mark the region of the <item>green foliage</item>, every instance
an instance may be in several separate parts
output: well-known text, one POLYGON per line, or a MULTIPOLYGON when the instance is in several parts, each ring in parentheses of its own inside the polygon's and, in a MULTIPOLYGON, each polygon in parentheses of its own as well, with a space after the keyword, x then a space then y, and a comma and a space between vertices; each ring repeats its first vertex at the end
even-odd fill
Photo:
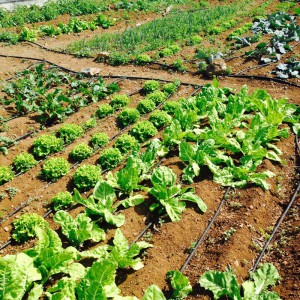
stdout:
POLYGON ((166 95, 170 95, 174 93, 175 93, 178 88, 180 84, 180 82, 175 82, 173 83, 166 83, 163 87, 163 91, 166 95))
POLYGON ((105 239, 106 236, 104 230, 99 227, 96 223, 89 218, 86 214, 82 213, 78 214, 74 220, 71 215, 65 211, 61 210, 56 212, 53 218, 55 222, 59 224, 62 228, 62 233, 66 236, 72 245, 78 246, 82 245, 84 241, 89 240, 96 242, 98 242, 105 239))
POLYGON ((117 119, 118 126, 125 127, 136 122, 140 117, 140 115, 139 111, 135 108, 126 108, 118 114, 117 119))
POLYGON ((266 263, 259 268, 256 272, 250 274, 250 279, 246 281, 240 286, 237 281, 236 276, 229 271, 221 272, 212 270, 205 273, 201 276, 199 281, 201 286, 211 291, 214 295, 214 299, 218 299, 223 296, 226 296, 230 299, 244 300, 251 299, 269 299, 280 300, 280 297, 274 292, 267 291, 268 286, 272 286, 276 284, 277 281, 281 279, 277 270, 272 264, 266 263), (243 290, 243 296, 241 296, 241 286, 243 290))
POLYGON ((99 166, 89 165, 90 164, 87 164, 80 166, 76 171, 74 175, 74 183, 77 188, 81 191, 86 191, 94 187, 98 181, 102 178, 101 175, 101 170, 99 166))
POLYGON ((78 191, 74 189, 74 200, 79 203, 85 206, 87 210, 88 215, 94 215, 99 216, 104 218, 106 222, 110 224, 115 225, 119 227, 123 225, 125 221, 124 215, 120 214, 113 214, 114 209, 113 204, 116 197, 114 190, 107 182, 103 181, 98 181, 93 191, 93 195, 88 198, 82 198, 78 191))
POLYGON ((184 61, 181 59, 177 59, 172 62, 172 67, 176 69, 176 70, 180 72, 184 72, 188 70, 189 69, 185 66, 184 65, 184 61))
POLYGON ((150 114, 149 120, 155 127, 159 129, 159 128, 164 127, 171 122, 172 118, 171 117, 167 112, 158 110, 150 114))
POLYGON ((189 281, 188 277, 184 276, 180 271, 169 271, 167 274, 167 278, 170 282, 172 289, 172 298, 175 299, 182 299, 187 298, 188 294, 192 292, 192 287, 189 281))
POLYGON ((157 105, 158 105, 166 100, 167 97, 166 96, 163 92, 159 91, 155 91, 147 95, 146 99, 151 100, 157 105))
POLYGON ((159 52, 159 56, 161 57, 165 57, 173 55, 173 53, 172 49, 169 48, 165 48, 163 49, 159 52))
POLYGON ((15 241, 20 242, 25 242, 32 238, 36 237, 36 227, 45 228, 47 228, 49 225, 43 218, 35 213, 26 213, 21 215, 18 219, 13 222, 13 227, 14 227, 12 235, 12 237, 15 241))
POLYGON ((93 149, 86 144, 84 143, 79 143, 74 147, 70 153, 70 157, 73 161, 80 162, 85 159, 89 157, 93 153, 93 149))
POLYGON ((51 198, 51 202, 55 211, 66 208, 72 205, 73 201, 73 198, 70 192, 66 191, 67 192, 61 192, 57 193, 54 197, 51 198))
POLYGON ((143 92, 147 94, 151 93, 159 89, 160 83, 158 81, 154 80, 149 80, 145 82, 143 88, 143 92))
POLYGON ((117 139, 114 145, 114 147, 115 147, 120 150, 122 154, 127 154, 130 152, 137 146, 138 142, 133 136, 127 134, 123 134, 117 139))
POLYGON ((94 149, 103 147, 109 142, 109 138, 107 134, 102 132, 98 132, 100 133, 95 133, 91 138, 90 142, 92 146, 94 149))
POLYGON ((127 55, 120 52, 112 52, 114 53, 110 53, 109 60, 109 64, 115 66, 125 65, 125 64, 129 63, 130 59, 131 58, 127 55))
POLYGON ((19 35, 19 41, 30 41, 35 42, 37 39, 37 34, 38 32, 36 30, 27 28, 28 27, 24 27, 24 28, 19 35))
POLYGON ((25 172, 27 171, 33 167, 38 163, 31 154, 24 152, 16 156, 13 161, 14 169, 15 167, 16 172, 25 172))
POLYGON ((188 201, 196 203, 201 212, 205 212, 207 209, 207 207, 201 198, 197 196, 192 188, 186 188, 182 189, 180 184, 175 185, 176 181, 176 176, 172 169, 168 168, 162 165, 161 167, 154 169, 151 179, 153 186, 150 192, 154 197, 157 202, 153 203, 150 207, 150 211, 158 210, 158 213, 161 214, 165 211, 168 215, 172 222, 179 221, 181 217, 182 212, 185 210, 186 204, 184 201, 188 201))
POLYGON ((141 114, 145 114, 150 112, 154 110, 156 107, 155 103, 152 100, 148 99, 144 99, 140 101, 137 107, 137 109, 141 114))
POLYGON ((180 103, 176 101, 170 100, 169 100, 165 102, 162 109, 168 113, 170 115, 174 115, 174 114, 176 110, 176 109, 180 107, 180 103))
POLYGON ((85 122, 81 124, 81 128, 82 127, 84 131, 88 131, 88 130, 97 126, 97 122, 95 118, 91 118, 85 122))
POLYGON ((136 54, 135 63, 138 65, 142 65, 148 63, 150 63, 152 60, 150 56, 146 54, 138 54, 137 56, 136 54))
POLYGON ((115 148, 107 148, 101 153, 99 158, 99 162, 102 168, 106 170, 110 170, 119 165, 123 159, 123 156, 119 149, 115 148))
POLYGON ((135 124, 131 129, 130 131, 130 135, 134 136, 138 141, 143 142, 152 137, 156 135, 158 131, 157 130, 152 123, 146 120, 142 121, 140 121, 135 124))
POLYGON ((47 180, 56 181, 63 176, 67 174, 70 170, 70 166, 66 159, 59 157, 57 158, 51 158, 47 160, 44 164, 42 168, 42 174, 47 180))
POLYGON ((67 144, 72 142, 83 135, 84 132, 82 127, 76 124, 64 124, 64 125, 60 127, 58 131, 60 139, 61 138, 67 144))
POLYGON ((114 113, 114 109, 110 104, 106 103, 105 104, 99 105, 98 110, 97 108, 96 114, 98 118, 103 118, 114 113))
POLYGON ((15 175, 13 171, 12 171, 10 167, 8 167, 0 166, 0 185, 4 184, 4 183, 9 181, 13 179, 15 175))
POLYGON ((110 103, 114 110, 119 109, 123 107, 124 107, 129 104, 131 100, 130 99, 127 95, 122 95, 121 94, 113 96, 110 103))
POLYGON ((195 35, 191 37, 187 40, 187 43, 186 41, 187 46, 194 46, 199 44, 203 41, 202 37, 198 36, 199 35, 195 35))
POLYGON ((42 135, 36 139, 33 143, 33 152, 36 157, 41 158, 42 158, 51 154, 62 150, 63 146, 63 140, 52 135, 42 135))

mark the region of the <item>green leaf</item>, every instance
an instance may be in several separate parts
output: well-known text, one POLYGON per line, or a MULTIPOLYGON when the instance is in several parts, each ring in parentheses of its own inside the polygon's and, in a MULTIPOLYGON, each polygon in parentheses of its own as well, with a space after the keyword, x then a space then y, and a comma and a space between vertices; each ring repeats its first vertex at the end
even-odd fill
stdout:
POLYGON ((141 195, 136 195, 132 196, 124 200, 120 201, 120 205, 121 205, 125 208, 127 208, 138 205, 144 202, 144 197, 141 195))
POLYGON ((185 200, 190 201, 196 203, 201 211, 204 212, 207 210, 207 207, 203 200, 198 196, 191 192, 187 192, 183 194, 180 197, 181 200, 185 200))
POLYGON ((101 205, 107 208, 109 208, 112 206, 113 202, 116 197, 113 187, 108 184, 107 182, 103 181, 99 181, 96 185, 93 192, 93 197, 98 200, 101 201, 101 205))
POLYGON ((75 293, 76 283, 75 279, 65 277, 60 280, 52 287, 47 290, 46 294, 49 300, 77 300, 75 293))
POLYGON ((117 266, 117 263, 112 261, 108 259, 103 259, 105 260, 95 262, 92 266, 88 271, 86 275, 81 281, 77 288, 78 299, 81 300, 102 299, 106 299, 110 297, 114 297, 114 296, 119 294, 119 290, 115 283, 115 279, 117 266))
POLYGON ((206 272, 201 276, 199 281, 200 285, 206 289, 210 290, 213 294, 215 299, 218 299, 223 296, 227 296, 232 299, 235 300, 241 300, 240 291, 240 286, 239 286, 235 276, 232 273, 228 272, 223 272, 215 271, 211 270, 211 271, 206 272))
POLYGON ((151 182, 152 180, 153 185, 158 185, 166 187, 171 186, 175 183, 176 179, 176 176, 174 172, 170 168, 163 166, 157 167, 159 168, 154 169, 153 173, 151 177, 151 182))
POLYGON ((155 285, 150 285, 152 286, 149 286, 145 292, 145 293, 142 299, 140 300, 166 300, 166 298, 160 289, 155 285))
POLYGON ((34 267, 34 260, 30 257, 24 253, 21 253, 16 255, 7 255, 4 257, 0 258, 0 299, 7 300, 15 300, 22 299, 26 292, 34 281, 39 281, 42 277, 38 269, 34 267))
POLYGON ((185 209, 186 205, 184 202, 180 202, 175 200, 170 200, 167 202, 163 200, 159 202, 165 207, 166 211, 172 222, 176 222, 182 219, 181 218, 182 213, 185 209))
POLYGON ((186 142, 181 142, 179 146, 179 156, 182 161, 190 162, 195 160, 195 156, 196 152, 194 148, 188 143, 186 142))
POLYGON ((172 297, 173 297, 177 299, 182 299, 186 298, 188 294, 192 292, 192 287, 190 284, 188 277, 184 276, 180 271, 169 271, 167 274, 167 278, 169 279, 173 290, 172 297))
POLYGON ((28 296, 27 300, 39 300, 43 293, 43 285, 41 284, 34 283, 34 286, 30 291, 28 295, 28 296))

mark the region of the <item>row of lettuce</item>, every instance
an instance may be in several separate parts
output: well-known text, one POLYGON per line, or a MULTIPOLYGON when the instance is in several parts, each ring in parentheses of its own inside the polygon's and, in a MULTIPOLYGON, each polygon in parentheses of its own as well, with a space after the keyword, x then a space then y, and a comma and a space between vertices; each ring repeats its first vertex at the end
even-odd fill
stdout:
MULTIPOLYGON (((106 266, 110 266, 110 282, 102 282, 97 290, 104 297, 118 297, 119 291, 115 286, 116 267, 140 267, 140 260, 137 264, 127 261, 138 255, 142 244, 129 247, 120 231, 116 231, 114 246, 102 245, 92 250, 78 252, 75 247, 79 248, 89 240, 100 241, 106 237, 99 225, 99 221, 120 227, 124 224, 125 218, 120 209, 142 204, 147 205, 153 216, 167 216, 173 221, 179 221, 188 201, 194 202, 202 213, 207 209, 202 199, 194 193, 192 187, 182 187, 174 171, 170 168, 156 165, 160 156, 165 156, 171 151, 177 153, 185 165, 181 179, 191 183, 196 180, 203 168, 208 168, 211 172, 213 180, 224 186, 242 187, 249 183, 254 183, 265 189, 270 188, 266 179, 274 175, 269 169, 258 173, 257 169, 265 158, 280 163, 281 150, 274 144, 281 138, 287 138, 290 130, 285 124, 292 124, 295 132, 299 132, 299 108, 283 99, 278 100, 272 99, 264 90, 259 90, 249 95, 246 86, 238 94, 227 88, 218 88, 218 82, 214 80, 214 85, 206 85, 197 96, 168 103, 173 109, 171 123, 164 129, 161 140, 153 139, 146 150, 141 152, 139 144, 133 147, 125 165, 119 172, 108 172, 105 178, 99 178, 92 195, 87 198, 82 197, 78 191, 74 190, 73 196, 65 192, 55 196, 52 201, 56 211, 54 219, 62 228, 62 232, 73 246, 63 249, 55 234, 41 217, 23 214, 14 224, 13 239, 23 241, 38 235, 39 241, 36 247, 21 254, 2 257, 2 262, 7 270, 15 270, 19 258, 32 266, 36 277, 30 283, 23 285, 19 295, 20 299, 31 288, 30 296, 37 297, 43 293, 44 284, 53 274, 60 273, 68 274, 47 291, 47 295, 51 300, 55 293, 58 300, 67 292, 72 295, 71 299, 86 299, 96 292, 93 284, 96 277, 98 286, 100 279, 95 274, 101 269, 105 274, 106 266), (79 203, 86 208, 85 213, 80 213, 74 218, 61 208, 69 208, 79 203), (80 274, 79 261, 84 257, 91 257, 97 259, 90 268, 80 274), (122 240, 122 246, 118 245, 118 239, 122 240), (137 190, 144 192, 136 194, 137 190), (150 197, 144 197, 146 192, 150 197)), ((199 283, 213 292, 216 299, 226 294, 233 299, 252 299, 253 295, 264 297, 277 297, 274 293, 265 291, 268 285, 273 285, 279 278, 272 265, 266 265, 248 282, 243 284, 244 298, 240 294, 241 288, 229 271, 224 273, 211 271, 202 276, 199 283), (264 272, 270 273, 275 278, 264 281, 263 288, 258 283, 264 272), (227 288, 232 285, 233 290, 227 288)), ((164 297, 156 287, 151 286, 146 294, 150 291, 164 297)))

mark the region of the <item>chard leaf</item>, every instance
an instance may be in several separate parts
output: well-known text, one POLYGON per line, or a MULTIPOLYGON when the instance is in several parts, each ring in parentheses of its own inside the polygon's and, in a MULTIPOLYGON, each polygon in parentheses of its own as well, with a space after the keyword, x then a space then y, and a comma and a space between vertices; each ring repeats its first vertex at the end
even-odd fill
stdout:
POLYGON ((79 253, 80 257, 83 258, 95 258, 99 260, 103 259, 108 257, 108 245, 101 245, 94 249, 90 250, 83 251, 79 253))
POLYGON ((138 205, 144 202, 144 197, 141 195, 136 195, 132 196, 124 200, 120 201, 120 205, 121 205, 125 208, 127 208, 138 205))
POLYGON ((145 292, 145 293, 142 299, 140 300, 166 300, 166 298, 160 289, 155 285, 150 285, 152 286, 149 286, 145 292))
POLYGON ((43 285, 41 284, 34 283, 34 285, 32 289, 30 291, 28 295, 28 296, 27 300, 39 300, 43 293, 43 285))
POLYGON ((180 196, 180 200, 185 200, 190 201, 196 203, 201 211, 204 212, 207 210, 207 207, 203 200, 198 196, 195 194, 191 192, 186 192, 188 193, 185 193, 180 196))
POLYGON ((75 279, 65 277, 60 280, 52 287, 47 290, 46 294, 49 300, 77 300, 75 293, 76 283, 75 279))
POLYGON ((235 300, 241 300, 240 291, 240 286, 239 286, 235 276, 232 273, 228 272, 223 272, 215 271, 211 271, 205 272, 200 278, 199 282, 202 287, 209 290, 213 293, 215 299, 218 299, 223 296, 227 296, 232 299, 235 300))
POLYGON ((167 187, 174 185, 174 184, 176 180, 176 176, 174 172, 169 168, 164 166, 160 166, 160 167, 155 169, 151 177, 151 182, 152 180, 153 185, 157 185, 167 187))
POLYGON ((193 292, 192 291, 192 287, 190 284, 188 277, 184 276, 180 271, 170 271, 167 273, 167 277, 170 281, 173 292, 172 293, 172 297, 174 297, 176 299, 183 299, 187 297, 189 293, 193 292))
POLYGON ((96 185, 94 189, 93 194, 94 199, 98 200, 101 202, 101 206, 106 208, 110 208, 113 204, 114 200, 116 197, 113 187, 108 184, 107 182, 103 181, 99 181, 96 185))
POLYGON ((103 259, 105 260, 95 262, 92 266, 88 271, 86 275, 81 281, 78 285, 76 289, 78 295, 78 299, 82 300, 101 299, 106 299, 118 295, 120 291, 116 285, 115 282, 116 271, 117 267, 117 263, 112 261, 108 259, 103 259))
POLYGON ((163 200, 160 200, 161 204, 165 207, 166 211, 172 222, 175 222, 181 220, 181 217, 182 213, 185 209, 186 205, 184 202, 180 202, 175 200, 170 200, 167 202, 163 200))
POLYGON ((0 298, 4 300, 15 300, 22 299, 28 289, 33 282, 41 279, 42 277, 38 269, 34 267, 34 259, 24 253, 21 253, 16 255, 7 255, 4 257, 0 258, 0 298))
POLYGON ((181 142, 179 146, 179 156, 182 161, 190 162, 195 160, 195 156, 196 152, 194 148, 190 144, 186 142, 181 142))
POLYGON ((279 156, 274 152, 276 151, 268 151, 266 155, 266 159, 267 158, 271 160, 281 162, 281 160, 279 156))

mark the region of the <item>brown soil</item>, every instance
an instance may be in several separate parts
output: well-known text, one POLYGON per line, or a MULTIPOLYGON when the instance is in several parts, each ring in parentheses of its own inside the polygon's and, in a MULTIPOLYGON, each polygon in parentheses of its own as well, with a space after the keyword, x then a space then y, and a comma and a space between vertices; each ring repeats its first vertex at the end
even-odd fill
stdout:
MULTIPOLYGON (((193 286, 193 292, 189 299, 212 299, 211 295, 199 287, 198 281, 203 272, 210 269, 225 270, 229 265, 234 270, 240 282, 246 278, 266 239, 266 235, 275 224, 288 203, 298 179, 297 173, 299 162, 295 148, 294 137, 290 136, 287 140, 280 140, 277 145, 282 151, 285 163, 281 165, 266 160, 261 168, 273 171, 277 175, 268 181, 271 185, 270 190, 265 192, 259 188, 251 186, 244 189, 238 189, 231 193, 209 233, 185 271, 193 286), (227 240, 226 233, 232 228, 236 230, 227 240)), ((155 246, 148 250, 144 261, 145 267, 137 272, 126 270, 118 275, 118 283, 123 295, 134 295, 140 298, 149 284, 156 284, 161 288, 168 290, 165 279, 166 271, 179 269, 184 263, 192 243, 197 241, 211 219, 224 193, 225 189, 212 181, 209 175, 205 175, 201 180, 196 180, 193 185, 197 194, 204 200, 208 207, 206 214, 200 214, 195 206, 190 205, 183 214, 181 222, 173 223, 166 221, 150 229, 147 238, 155 246)), ((0 233, 1 246, 10 238, 12 221, 25 212, 35 212, 41 215, 46 212, 49 199, 59 191, 73 190, 72 175, 77 167, 61 179, 51 185, 37 178, 42 166, 42 162, 34 168, 0 187, 0 192, 7 195, 0 203, 2 217, 6 216, 21 204, 30 199, 27 205, 16 214, 1 224, 0 233), (14 198, 10 200, 6 190, 11 186, 19 190, 14 198)), ((292 209, 278 231, 271 249, 262 261, 274 263, 283 279, 276 289, 284 300, 300 298, 299 273, 299 200, 298 196, 292 209)), ((88 59, 79 59, 72 56, 45 51, 35 46, 25 44, 1 47, 0 54, 23 56, 48 60, 78 72, 84 67, 100 67, 103 75, 121 75, 157 78, 171 80, 177 78, 186 83, 203 85, 212 81, 189 74, 172 73, 143 66, 139 67, 130 65, 126 66, 114 67, 88 59)), ((16 154, 29 149, 36 136, 56 130, 62 125, 58 124, 42 129, 32 116, 26 116, 8 122, 9 129, 0 135, 12 137, 21 135, 31 128, 40 129, 35 137, 29 137, 10 149, 7 156, 1 155, 1 165, 10 165, 16 154)), ((239 90, 245 83, 251 92, 257 89, 265 89, 275 98, 287 98, 292 103, 299 104, 299 88, 273 82, 225 77, 219 77, 221 86, 239 90)), ((136 207, 122 211, 127 218, 122 230, 125 235, 131 242, 152 218, 145 203, 136 207)), ((73 146, 79 142, 88 142, 92 134, 101 130, 105 132, 111 137, 119 131, 115 121, 115 115, 99 121, 97 127, 88 131, 84 136, 65 148, 61 153, 53 155, 67 158, 73 146)), ((1 68, 0 79, 5 80, 29 66, 34 61, 0 57, 1 68)), ((98 103, 94 103, 71 116, 65 121, 79 124, 95 113, 98 103)), ((184 167, 178 158, 178 153, 174 153, 172 157, 163 160, 162 164, 171 167, 179 177, 184 167)), ((120 83, 121 93, 129 93, 142 87, 143 80, 125 80, 120 83)), ((33 246, 34 240, 22 245, 14 244, 0 251, 2 255, 16 253, 33 246)), ((73 36, 47 39, 47 45, 51 48, 62 46, 78 38, 73 36)), ((257 62, 250 61, 245 64, 238 58, 230 62, 230 67, 237 70, 255 66, 257 62)), ((182 87, 172 99, 189 96, 195 90, 191 87, 182 87)), ((187 47, 177 56, 192 57, 195 47, 187 47)), ((269 68, 261 68, 257 74, 254 68, 249 74, 268 75, 269 68)), ((133 96, 130 106, 135 107, 142 96, 138 94, 133 96)), ((100 154, 97 153, 84 162, 95 164, 100 154)), ((51 214, 47 219, 53 229, 57 229, 51 214)), ((76 215, 82 208, 71 209, 71 215, 76 215)), ((225 41, 228 31, 220 36, 221 42, 225 41)), ((7 111, 1 106, 1 114, 6 115, 7 111)), ((114 230, 110 230, 107 239, 113 236, 114 230)))

